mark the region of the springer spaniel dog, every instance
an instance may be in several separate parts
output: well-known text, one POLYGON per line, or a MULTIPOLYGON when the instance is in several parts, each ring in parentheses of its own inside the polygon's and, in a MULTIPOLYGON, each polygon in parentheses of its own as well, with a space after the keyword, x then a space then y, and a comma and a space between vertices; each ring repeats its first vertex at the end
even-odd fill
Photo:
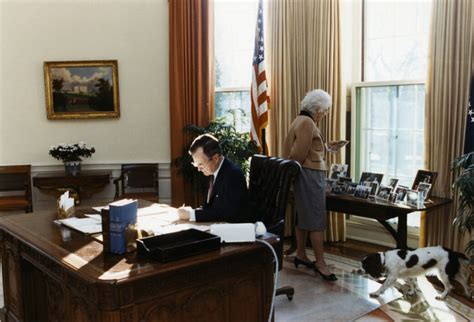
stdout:
POLYGON ((470 298, 468 280, 470 274, 469 267, 469 260, 465 255, 440 246, 433 247, 419 248, 412 251, 409 250, 399 249, 369 254, 362 259, 362 266, 365 272, 376 279, 386 275, 385 281, 378 290, 370 294, 371 297, 376 297, 383 293, 386 289, 394 285, 399 278, 405 279, 405 285, 408 289, 407 295, 414 295, 419 289, 416 282, 416 277, 433 271, 437 272, 440 279, 444 287, 444 291, 435 298, 439 300, 444 300, 452 288, 451 281, 456 280, 462 285, 466 296, 470 298))

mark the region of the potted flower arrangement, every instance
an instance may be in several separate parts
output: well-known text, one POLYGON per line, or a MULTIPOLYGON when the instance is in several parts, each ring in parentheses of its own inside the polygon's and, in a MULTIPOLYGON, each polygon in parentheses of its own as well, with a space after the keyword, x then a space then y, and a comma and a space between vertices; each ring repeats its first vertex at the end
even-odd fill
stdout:
POLYGON ((74 175, 78 174, 80 171, 80 169, 82 158, 86 158, 90 157, 95 152, 95 148, 93 146, 89 148, 84 142, 78 142, 80 143, 68 144, 61 143, 56 146, 51 146, 49 153, 53 158, 63 161, 65 168, 66 173, 74 175))

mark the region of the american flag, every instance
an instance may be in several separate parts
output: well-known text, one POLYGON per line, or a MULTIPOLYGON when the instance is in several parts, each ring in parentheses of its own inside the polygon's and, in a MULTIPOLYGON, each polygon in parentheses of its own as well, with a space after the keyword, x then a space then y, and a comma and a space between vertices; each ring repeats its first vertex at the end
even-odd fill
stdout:
POLYGON ((263 151, 267 151, 264 142, 262 142, 262 130, 268 125, 268 112, 270 100, 267 94, 267 85, 265 69, 264 52, 264 41, 263 18, 263 5, 262 0, 259 0, 254 49, 253 62, 252 82, 250 91, 251 97, 251 110, 252 116, 251 133, 251 137, 263 151))

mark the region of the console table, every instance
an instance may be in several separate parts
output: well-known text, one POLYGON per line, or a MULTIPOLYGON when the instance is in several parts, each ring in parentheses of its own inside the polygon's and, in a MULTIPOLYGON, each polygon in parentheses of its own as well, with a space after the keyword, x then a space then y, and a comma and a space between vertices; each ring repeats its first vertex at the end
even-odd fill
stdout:
POLYGON ((103 190, 106 185, 109 184, 111 176, 111 171, 95 170, 91 170, 89 171, 82 171, 76 175, 70 175, 63 172, 46 172, 37 174, 33 178, 33 186, 37 188, 41 191, 50 195, 57 197, 66 190, 70 190, 72 193, 76 193, 80 200, 83 198, 87 198, 94 194, 103 190))
POLYGON ((396 242, 397 248, 407 249, 407 215, 413 212, 422 211, 429 212, 438 207, 449 204, 453 200, 445 198, 432 197, 425 203, 423 207, 419 208, 400 203, 392 203, 375 199, 364 199, 346 195, 342 195, 326 194, 326 206, 327 210, 356 215, 362 217, 376 219, 394 238, 396 242), (398 218, 397 231, 386 221, 393 218, 398 218))
MULTIPOLYGON (((111 322, 128 321, 267 321, 271 304, 273 285, 273 257, 270 250, 261 243, 224 244, 220 249, 168 263, 161 263, 137 256, 136 252, 120 255, 104 253, 102 245, 96 238, 78 233, 52 223, 56 215, 53 211, 6 217, 0 220, 0 238, 2 250, 3 281, 6 315, 6 321, 104 321, 111 322)), ((265 240, 275 244, 277 238, 270 234, 265 240)))

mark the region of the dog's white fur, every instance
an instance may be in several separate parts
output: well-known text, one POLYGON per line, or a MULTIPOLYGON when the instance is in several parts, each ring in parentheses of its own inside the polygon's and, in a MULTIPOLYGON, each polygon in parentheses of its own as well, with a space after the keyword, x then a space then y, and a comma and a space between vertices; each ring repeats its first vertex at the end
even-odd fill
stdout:
POLYGON ((409 295, 413 295, 419 289, 416 282, 416 277, 430 272, 436 272, 444 286, 444 291, 436 298, 440 300, 444 300, 452 288, 450 279, 456 280, 463 286, 466 296, 470 297, 468 282, 469 274, 469 261, 465 255, 440 246, 421 248, 411 251, 398 249, 389 251, 370 254, 365 257, 362 261, 363 268, 367 273, 376 278, 386 275, 386 279, 380 288, 369 296, 376 297, 383 293, 386 289, 394 285, 399 278, 405 280, 405 287, 409 295))

